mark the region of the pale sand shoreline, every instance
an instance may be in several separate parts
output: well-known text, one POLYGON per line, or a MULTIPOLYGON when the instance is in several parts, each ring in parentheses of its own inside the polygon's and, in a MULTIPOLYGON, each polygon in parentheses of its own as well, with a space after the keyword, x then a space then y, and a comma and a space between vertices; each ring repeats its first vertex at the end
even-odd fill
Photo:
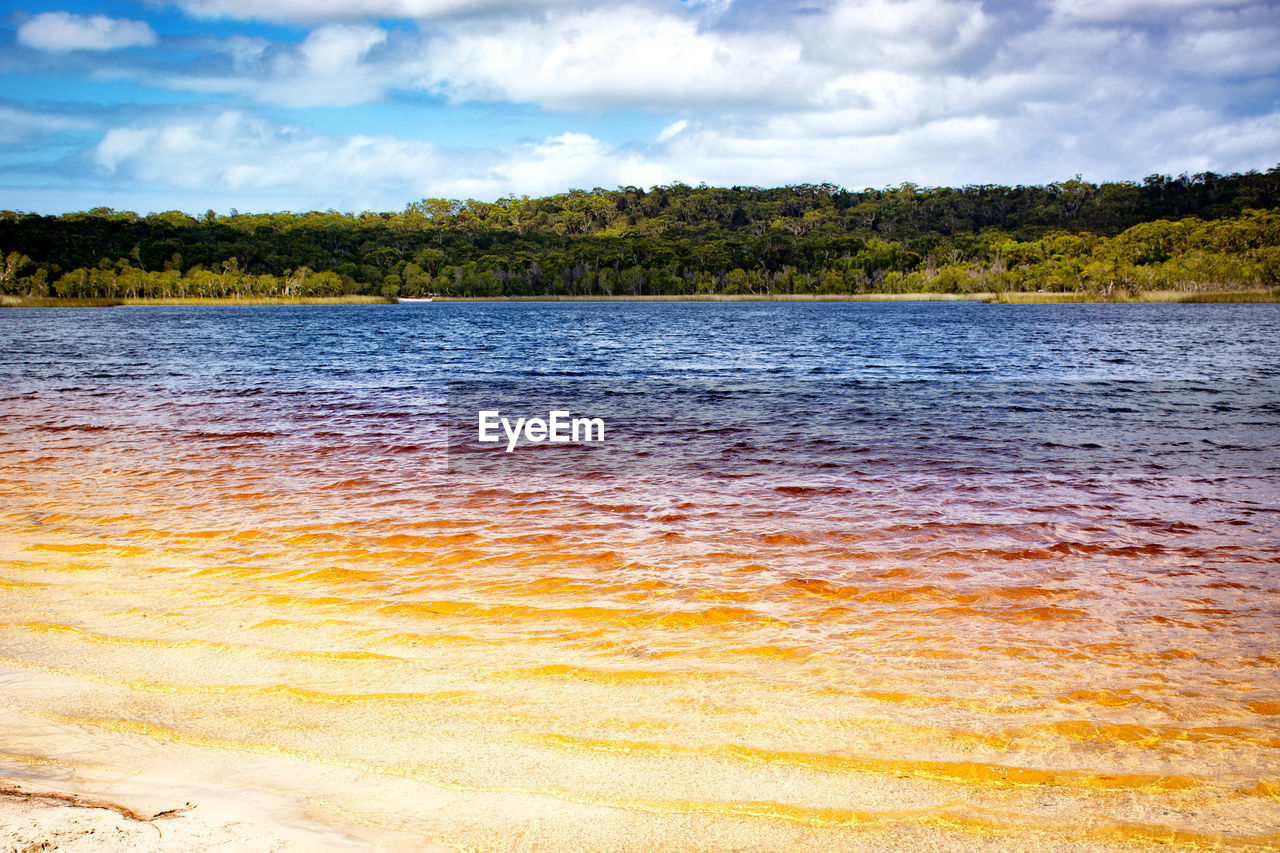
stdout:
MULTIPOLYGON (((241 753, 230 754, 26 714, 0 701, 0 853, 37 853, 54 850, 159 853, 218 851, 254 853, 366 853, 370 851, 419 851, 439 853, 453 850, 416 835, 349 821, 306 794, 308 787, 281 788, 279 782, 307 771, 280 757, 241 753)), ((70 681, 48 673, 26 672, 0 664, 0 689, 12 696, 66 687, 70 681)), ((317 797, 332 797, 334 791, 314 791, 317 797)))
POLYGON ((203 812, 197 804, 185 803, 162 815, 138 814, 131 807, 109 801, 0 779, 0 848, 7 853, 35 853, 39 851, 88 851, 156 853, 227 850, 272 851, 316 849, 307 835, 216 809, 203 812))
POLYGON ((135 808, 132 803, 144 798, 136 795, 114 798, 91 796, 24 781, 0 778, 0 850, 4 853, 35 853, 39 851, 90 851, 112 853, 181 853, 185 851, 271 851, 366 851, 378 848, 319 829, 275 823, 262 809, 233 794, 216 795, 204 790, 196 802, 181 800, 183 783, 176 781, 169 799, 179 804, 158 813, 135 808))
MULTIPOLYGON (((267 773, 254 756, 232 756, 219 764, 236 774, 217 779, 193 752, 174 745, 152 744, 140 750, 141 738, 25 714, 0 702, 0 730, 6 735, 0 745, 0 853, 37 853, 41 851, 141 851, 145 853, 179 853, 183 851, 211 851, 353 853, 386 849, 446 849, 419 843, 408 846, 391 834, 358 832, 358 826, 336 827, 312 819, 305 801, 256 786, 267 773), (127 755, 160 760, 160 773, 128 767, 127 755), (112 766, 111 757, 122 756, 121 766, 112 766)), ((0 665, 0 684, 11 697, 32 690, 48 690, 64 680, 48 674, 25 672, 0 665)))

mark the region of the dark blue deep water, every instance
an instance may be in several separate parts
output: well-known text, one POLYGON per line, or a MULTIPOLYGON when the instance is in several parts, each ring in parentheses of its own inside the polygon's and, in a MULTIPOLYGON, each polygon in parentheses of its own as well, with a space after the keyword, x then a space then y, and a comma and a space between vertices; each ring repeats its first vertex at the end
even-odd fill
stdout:
POLYGON ((1280 378, 1280 305, 992 305, 966 303, 443 303, 378 306, 152 307, 148 308, 7 310, 0 313, 0 377, 9 384, 94 380, 186 389, 273 387, 341 390, 494 376, 586 376, 620 381, 660 378, 805 380, 817 376, 864 381, 967 380, 1272 382, 1280 378))
POLYGON ((481 408, 532 417, 557 407, 606 419, 612 440, 591 461, 615 472, 630 465, 683 464, 706 474, 731 469, 767 476, 872 465, 1020 470, 1049 467, 1154 471, 1187 467, 1273 477, 1280 419, 1280 305, 992 305, 965 303, 657 304, 622 303, 452 304, 357 307, 185 307, 9 310, 0 314, 0 383, 9 399, 46 397, 61 420, 191 432, 193 436, 252 433, 268 444, 306 443, 325 433, 440 455, 443 425, 462 471, 481 459, 467 451, 481 408), (94 404, 76 411, 81 397, 94 404))

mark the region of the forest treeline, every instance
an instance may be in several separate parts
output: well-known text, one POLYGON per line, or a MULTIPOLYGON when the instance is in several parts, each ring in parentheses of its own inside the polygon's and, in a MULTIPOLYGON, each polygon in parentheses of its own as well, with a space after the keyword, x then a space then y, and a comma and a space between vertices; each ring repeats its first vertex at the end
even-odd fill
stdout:
POLYGON ((577 190, 542 198, 511 197, 492 202, 426 199, 395 213, 318 212, 189 216, 181 211, 141 215, 101 208, 56 217, 0 210, 0 294, 34 297, 121 298, 224 298, 268 296, 542 296, 1057 291, 1223 290, 1277 287, 1280 283, 1280 178, 1279 165, 1264 172, 1149 177, 1140 182, 1090 183, 1077 178, 1044 186, 900 187, 853 192, 828 184, 776 188, 687 186, 577 190))

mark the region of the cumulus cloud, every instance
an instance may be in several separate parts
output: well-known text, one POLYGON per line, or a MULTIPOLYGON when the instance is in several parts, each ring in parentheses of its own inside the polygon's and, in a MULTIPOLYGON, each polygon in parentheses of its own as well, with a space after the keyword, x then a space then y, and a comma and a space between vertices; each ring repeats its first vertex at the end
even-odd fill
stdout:
POLYGON ((1050 7, 1053 18, 1059 21, 1103 23, 1133 22, 1143 24, 1209 8, 1231 9, 1257 5, 1249 0, 1051 0, 1050 7))
POLYGON ((157 84, 188 91, 232 94, 279 106, 347 105, 378 100, 394 90, 415 90, 439 95, 454 103, 474 101, 527 103, 558 110, 666 109, 678 106, 717 108, 734 104, 775 104, 792 100, 797 89, 818 84, 822 70, 804 62, 799 41, 779 33, 721 32, 702 28, 696 15, 676 14, 637 5, 585 10, 549 11, 531 18, 511 17, 496 21, 460 20, 417 34, 398 33, 393 41, 386 30, 369 24, 328 24, 312 31, 301 43, 260 49, 256 56, 243 44, 235 55, 259 62, 256 67, 242 63, 230 75, 188 70, 151 79, 157 84))
POLYGON ((666 142, 677 135, 685 129, 689 124, 688 120, 682 119, 664 127, 655 140, 659 143, 666 142))
POLYGON ((665 156, 682 172, 714 184, 752 184, 769 185, 829 181, 852 187, 895 185, 904 181, 927 184, 951 184, 975 160, 1017 157, 1005 135, 1006 123, 978 116, 931 121, 894 133, 831 133, 817 146, 803 129, 781 118, 766 125, 722 128, 704 126, 674 139, 665 156))
POLYGON ((353 182, 406 189, 441 165, 437 147, 430 143, 358 135, 344 139, 326 137, 229 110, 210 120, 196 119, 142 127, 117 127, 107 132, 94 151, 94 160, 103 170, 150 183, 163 183, 182 188, 214 187, 233 191, 257 191, 291 186, 308 187, 324 181, 328 191, 353 182))
POLYGON ((188 196, 202 191, 223 197, 242 197, 241 208, 248 209, 254 200, 271 208, 401 209, 407 201, 425 197, 497 197, 508 193, 551 194, 572 186, 651 184, 667 180, 665 167, 640 153, 616 148, 583 133, 565 133, 536 142, 489 149, 450 150, 429 142, 384 136, 335 136, 311 133, 233 110, 214 117, 110 129, 91 153, 101 174, 133 184, 169 189, 172 194, 188 196))
POLYGON ((398 76, 393 63, 370 64, 368 54, 387 40, 387 32, 379 27, 365 24, 330 24, 312 31, 299 43, 283 50, 270 51, 265 40, 236 37, 218 46, 233 59, 232 73, 227 75, 187 74, 165 77, 158 82, 171 88, 213 94, 227 94, 285 107, 342 106, 370 102, 381 98, 398 76))
POLYGON ((0 143, 28 142, 49 137, 62 132, 87 130, 94 126, 92 122, 80 117, 23 108, 10 104, 0 103, 0 143))
POLYGON ((802 45, 787 33, 704 30, 696 17, 635 6, 612 6, 581 11, 553 11, 534 21, 468 22, 428 41, 415 82, 456 100, 506 100, 533 103, 559 109, 611 107, 659 107, 677 104, 694 106, 747 101, 770 101, 810 81, 811 75, 801 60, 802 45))
POLYGON ((260 60, 266 52, 269 46, 269 41, 260 37, 251 37, 237 34, 216 42, 213 48, 215 52, 223 53, 231 57, 235 70, 244 71, 252 68, 254 63, 260 60))
POLYGON ((176 4, 193 17, 209 19, 251 19, 293 23, 342 20, 383 19, 425 19, 462 14, 473 14, 524 6, 546 5, 535 0, 275 0, 267 4, 255 0, 177 0, 176 4))
MULTIPOLYGON (((301 40, 272 40, 250 33, 200 42, 201 58, 141 63, 128 54, 112 58, 111 73, 161 87, 200 92, 219 102, 219 117, 120 121, 91 153, 103 186, 143 187, 184 196, 218 192, 235 206, 393 209, 424 195, 495 198, 510 193, 542 194, 583 187, 671 182, 773 185, 826 180, 858 188, 910 181, 937 184, 1045 182, 1080 173, 1094 179, 1141 177, 1154 171, 1230 171, 1271 166, 1280 150, 1280 113, 1275 100, 1280 24, 1270 0, 1052 0, 1000 10, 989 0, 808 0, 803 6, 748 0, 684 3, 662 0, 466 3, 443 0, 288 0, 271 12, 315 24, 301 40), (310 106, 338 107, 405 97, 398 121, 426 95, 436 118, 458 104, 481 104, 495 119, 495 143, 462 150, 415 138, 407 120, 389 131, 337 136, 303 130, 310 106), (418 26, 373 24, 365 16, 419 18, 418 26)), ((201 15, 253 16, 255 7, 241 0, 183 0, 201 15)), ((95 55, 95 74, 109 64, 95 55)))
POLYGON ((1166 106, 1220 100, 1223 93, 1209 86, 1210 81, 1280 73, 1280 55, 1267 47, 1280 38, 1280 22, 1266 3, 1226 0, 1190 12, 1181 0, 1122 0, 1105 7, 1088 0, 1059 0, 1017 18, 989 13, 977 0, 819 0, 802 14, 765 9, 745 18, 734 9, 716 11, 634 0, 630 4, 565 7, 436 22, 417 31, 388 31, 367 23, 329 24, 313 30, 301 43, 268 45, 247 39, 235 49, 236 67, 225 73, 187 70, 149 79, 159 85, 291 107, 368 103, 402 91, 426 92, 454 103, 526 103, 548 110, 596 113, 638 110, 670 115, 719 115, 731 120, 797 116, 814 128, 833 123, 875 134, 949 117, 998 115, 1053 101, 1123 110, 1163 99, 1166 106), (1124 15, 1165 9, 1140 26, 1098 24, 1105 9, 1124 15))
POLYGON ((643 154, 625 151, 603 143, 586 134, 565 133, 536 144, 521 146, 499 152, 499 160, 492 168, 494 186, 512 186, 519 192, 537 195, 559 192, 571 187, 618 186, 624 185, 649 186, 669 179, 670 167, 643 154))
POLYGON ((807 50, 812 55, 821 57, 839 67, 891 67, 898 71, 944 66, 978 46, 991 29, 991 23, 979 2, 946 0, 838 0, 822 14, 799 19, 807 50))
POLYGON ((496 198, 509 194, 545 195, 579 187, 668 184, 673 181, 768 185, 828 181, 855 188, 912 182, 928 185, 954 185, 991 180, 1012 183, 1045 183, 1080 172, 1095 178, 1134 178, 1156 171, 1228 171, 1267 161, 1280 134, 1280 110, 1260 117, 1226 121, 1203 108, 1185 108, 1108 121, 1100 138, 1095 127, 1078 121, 1065 106, 1004 114, 941 116, 878 132, 867 131, 856 119, 843 128, 837 119, 816 132, 811 125, 818 118, 809 114, 725 123, 682 120, 683 127, 643 145, 617 146, 583 133, 569 132, 522 144, 464 149, 386 135, 327 136, 237 111, 154 124, 116 127, 107 132, 91 153, 100 179, 175 200, 166 206, 202 211, 213 197, 243 209, 292 209, 393 210, 421 197, 496 198), (992 162, 1001 164, 1001 174, 988 177, 992 162))
POLYGON ((309 90, 310 96, 301 97, 301 103, 350 103, 369 99, 369 89, 378 87, 369 81, 369 72, 363 61, 371 49, 385 42, 387 35, 383 29, 368 25, 330 25, 312 32, 302 42, 294 55, 278 57, 273 75, 276 81, 284 80, 283 87, 277 81, 276 88, 283 88, 295 106, 299 99, 295 93, 302 89, 309 90))
POLYGON ((155 45, 158 40, 155 31, 144 21, 111 18, 101 15, 83 16, 60 11, 40 14, 22 23, 17 30, 17 40, 24 45, 49 52, 63 52, 77 50, 104 51, 132 47, 155 45))
POLYGON ((1170 38, 1168 49, 1170 57, 1178 60, 1178 68, 1187 72, 1208 77, 1252 77, 1280 74, 1280 52, 1273 47, 1280 42, 1280 17, 1274 8, 1251 6, 1244 8, 1221 9, 1203 8, 1188 16, 1185 25, 1170 38))
POLYGON ((897 71, 937 73, 978 46, 990 28, 978 4, 951 0, 906 0, 906 6, 881 0, 841 0, 824 11, 767 30, 712 26, 700 13, 638 4, 549 10, 536 15, 448 22, 390 44, 385 31, 369 25, 326 25, 314 31, 299 45, 279 46, 258 73, 224 77, 185 73, 169 77, 166 85, 195 91, 237 93, 267 103, 286 105, 346 104, 375 100, 398 88, 436 93, 454 103, 478 101, 526 103, 557 110, 780 108, 804 105, 827 107, 849 74, 892 65, 897 71))

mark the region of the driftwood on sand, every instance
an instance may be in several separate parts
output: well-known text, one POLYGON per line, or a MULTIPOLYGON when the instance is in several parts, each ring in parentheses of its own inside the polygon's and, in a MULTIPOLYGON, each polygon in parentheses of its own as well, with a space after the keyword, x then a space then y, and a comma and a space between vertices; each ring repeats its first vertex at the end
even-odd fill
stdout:
POLYGON ((189 802, 180 807, 165 810, 149 815, 142 814, 126 806, 107 800, 74 794, 44 791, 31 791, 6 783, 0 782, 0 796, 24 800, 66 805, 82 808, 110 810, 132 821, 154 824, 156 820, 177 815, 195 808, 189 802))

